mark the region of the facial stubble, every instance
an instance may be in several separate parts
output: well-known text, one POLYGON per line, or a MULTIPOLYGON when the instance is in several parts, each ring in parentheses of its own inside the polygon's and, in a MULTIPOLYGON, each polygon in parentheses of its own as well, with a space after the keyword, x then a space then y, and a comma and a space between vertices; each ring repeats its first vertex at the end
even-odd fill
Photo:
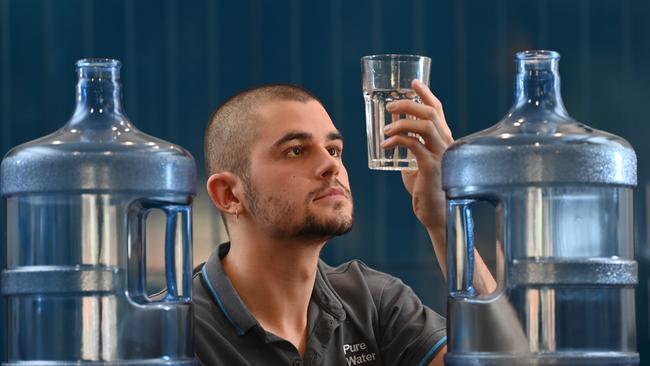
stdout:
MULTIPOLYGON (((348 215, 345 211, 346 202, 337 202, 333 203, 334 217, 320 217, 310 209, 310 204, 316 195, 330 186, 308 193, 304 205, 306 211, 301 220, 295 223, 288 221, 295 217, 298 209, 287 200, 273 195, 263 195, 253 187, 249 180, 245 178, 245 193, 249 206, 249 210, 259 225, 267 229, 275 239, 283 238, 302 239, 306 241, 325 240, 348 233, 353 227, 353 207, 348 215)), ((353 206, 350 191, 339 182, 336 182, 338 186, 344 189, 351 205, 353 206)))

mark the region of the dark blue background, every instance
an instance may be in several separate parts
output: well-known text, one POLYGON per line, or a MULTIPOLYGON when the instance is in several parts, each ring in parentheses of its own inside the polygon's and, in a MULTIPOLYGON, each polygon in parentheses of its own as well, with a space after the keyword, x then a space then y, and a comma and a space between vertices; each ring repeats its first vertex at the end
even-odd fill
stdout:
MULTIPOLYGON (((322 255, 333 264, 355 257, 403 279, 433 308, 444 313, 446 290, 426 235, 411 212, 410 202, 397 173, 371 171, 367 168, 359 58, 364 55, 383 53, 416 53, 432 57, 431 88, 444 103, 447 119, 456 138, 487 127, 498 121, 511 104, 514 52, 527 49, 552 49, 560 52, 564 102, 575 119, 627 138, 636 149, 639 159, 639 187, 636 201, 638 215, 637 236, 640 247, 646 242, 645 199, 650 144, 645 142, 650 130, 647 110, 650 87, 650 2, 639 0, 521 1, 517 0, 449 1, 404 0, 397 1, 205 0, 164 1, 32 0, 0 0, 0 148, 3 155, 13 146, 54 131, 67 121, 74 105, 74 60, 87 57, 108 57, 122 60, 125 107, 129 116, 141 130, 189 148, 202 168, 202 134, 210 112, 230 95, 244 88, 261 83, 288 82, 303 84, 321 98, 346 139, 345 162, 350 172, 357 213, 356 227, 349 235, 331 241, 322 255)), ((648 336, 648 261, 640 258, 642 279, 637 298, 639 350, 650 351, 648 336)), ((4 359, 4 341, 0 353, 4 359)))

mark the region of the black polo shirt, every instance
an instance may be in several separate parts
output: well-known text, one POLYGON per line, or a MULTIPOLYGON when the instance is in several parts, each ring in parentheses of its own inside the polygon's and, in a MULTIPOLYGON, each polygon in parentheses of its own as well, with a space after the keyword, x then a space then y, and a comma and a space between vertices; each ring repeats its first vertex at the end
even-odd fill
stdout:
POLYGON ((352 261, 335 268, 319 261, 315 284, 308 310, 308 335, 307 348, 303 358, 291 343, 263 329, 240 298, 223 269, 221 260, 228 252, 231 246, 227 243, 219 246, 193 278, 193 297, 195 316, 195 352, 201 364, 206 366, 271 365, 358 365, 364 366, 381 365, 426 365, 446 342, 445 319, 423 305, 410 288, 396 278, 369 268, 359 261, 352 261))

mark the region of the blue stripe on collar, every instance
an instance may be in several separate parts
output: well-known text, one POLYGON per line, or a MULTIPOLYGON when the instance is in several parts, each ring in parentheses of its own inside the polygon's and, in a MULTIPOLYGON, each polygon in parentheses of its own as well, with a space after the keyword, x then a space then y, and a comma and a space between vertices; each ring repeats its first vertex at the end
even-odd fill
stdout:
POLYGON ((210 290, 215 300, 220 308, 227 319, 231 324, 237 331, 240 336, 243 336, 245 333, 234 321, 226 310, 216 291, 210 281, 208 275, 207 270, 207 266, 204 264, 201 271, 203 279, 206 284, 210 290))
POLYGON ((447 336, 445 336, 439 340, 427 353, 424 357, 418 364, 418 366, 426 366, 427 364, 442 346, 446 343, 447 339, 447 336))

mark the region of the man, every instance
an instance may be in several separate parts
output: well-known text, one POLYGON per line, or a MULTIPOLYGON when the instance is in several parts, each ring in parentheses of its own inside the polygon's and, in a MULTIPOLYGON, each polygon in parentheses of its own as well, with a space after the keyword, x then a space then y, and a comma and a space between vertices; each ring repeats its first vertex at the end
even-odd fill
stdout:
MULTIPOLYGON (((359 262, 351 262, 334 269, 319 260, 320 250, 331 237, 347 233, 353 226, 353 206, 347 172, 342 162, 343 140, 321 103, 305 89, 288 85, 271 85, 246 91, 234 96, 214 112, 206 129, 205 146, 209 196, 223 215, 231 243, 220 245, 193 279, 195 313, 195 350, 200 363, 207 365, 441 365, 445 351, 445 320, 423 305, 410 289, 396 278, 370 269, 359 262)), ((426 86, 414 80, 413 87, 423 101, 422 105, 405 99, 387 105, 388 112, 409 114, 419 119, 394 121, 385 132, 389 137, 383 147, 406 146, 417 159, 419 171, 402 172, 405 186, 412 196, 415 214, 428 231, 444 274, 446 207, 440 180, 440 159, 447 146, 453 141, 443 113, 441 104, 426 86), (416 132, 422 139, 408 136, 416 132)), ((479 274, 478 290, 489 291, 495 286, 490 277, 479 274)))

